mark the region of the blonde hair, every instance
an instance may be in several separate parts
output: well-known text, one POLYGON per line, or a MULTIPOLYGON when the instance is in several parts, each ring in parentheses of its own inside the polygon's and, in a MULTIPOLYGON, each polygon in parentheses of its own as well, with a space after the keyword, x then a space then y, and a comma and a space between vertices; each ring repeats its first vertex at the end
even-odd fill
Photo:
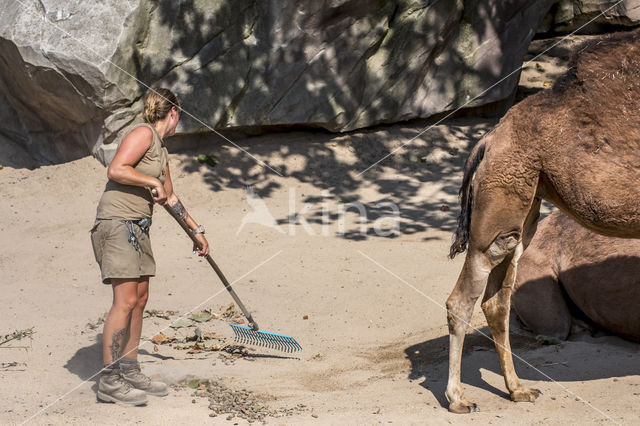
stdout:
POLYGON ((149 90, 145 96, 143 113, 144 119, 147 123, 152 124, 159 120, 165 119, 171 108, 175 106, 179 113, 181 109, 180 103, 175 94, 168 89, 164 88, 155 88, 150 90, 149 90))

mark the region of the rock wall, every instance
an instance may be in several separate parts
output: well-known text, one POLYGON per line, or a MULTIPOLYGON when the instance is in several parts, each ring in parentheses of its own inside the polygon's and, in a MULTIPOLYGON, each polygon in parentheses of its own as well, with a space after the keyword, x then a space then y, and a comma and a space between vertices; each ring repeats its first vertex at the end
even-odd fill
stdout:
POLYGON ((561 34, 575 31, 579 34, 595 34, 608 31, 616 27, 630 27, 640 25, 640 0, 559 0, 545 17, 538 30, 542 33, 561 34))
MULTIPOLYGON (((118 108, 131 104, 130 93, 123 93, 109 76, 111 65, 106 61, 116 53, 120 36, 128 30, 124 25, 128 17, 136 9, 118 0, 95 2, 45 0, 28 1, 0 0, 0 103, 0 134, 19 145, 39 164, 70 160, 86 155, 102 142, 105 135, 104 123, 118 108)), ((0 158, 0 162, 10 164, 13 158, 0 158)))
POLYGON ((89 2, 78 0, 0 0, 0 92, 7 104, 0 106, 0 133, 25 149, 39 163, 71 160, 92 152, 103 158, 119 132, 139 115, 141 99, 148 86, 165 86, 175 91, 183 101, 184 112, 178 132, 188 132, 269 126, 306 125, 341 132, 369 126, 429 116, 461 107, 474 107, 509 98, 517 84, 520 64, 532 37, 554 0, 379 0, 302 0, 297 2, 276 0, 145 0, 89 2))

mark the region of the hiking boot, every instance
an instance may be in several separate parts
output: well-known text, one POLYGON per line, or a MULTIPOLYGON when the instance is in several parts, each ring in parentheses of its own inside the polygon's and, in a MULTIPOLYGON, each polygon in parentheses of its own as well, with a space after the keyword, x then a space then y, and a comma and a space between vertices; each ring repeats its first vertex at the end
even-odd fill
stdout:
POLYGON ((139 362, 135 360, 129 361, 124 359, 119 362, 120 368, 120 374, 123 380, 127 382, 135 388, 146 392, 147 394, 157 396, 164 396, 168 395, 168 387, 165 383, 157 381, 152 381, 149 377, 142 373, 139 362))
POLYGON ((127 382, 123 380, 120 376, 119 370, 113 369, 112 371, 103 373, 99 380, 97 398, 101 401, 118 403, 130 405, 143 405, 147 403, 147 396, 145 392, 134 388, 127 382))

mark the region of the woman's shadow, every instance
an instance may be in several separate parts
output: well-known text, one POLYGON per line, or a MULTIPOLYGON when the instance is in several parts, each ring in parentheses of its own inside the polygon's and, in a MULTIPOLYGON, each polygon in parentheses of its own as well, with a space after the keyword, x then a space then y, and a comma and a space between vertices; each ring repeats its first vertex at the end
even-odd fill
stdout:
POLYGON ((93 382, 91 387, 94 392, 97 392, 97 382, 100 375, 100 371, 103 367, 102 358, 102 333, 99 333, 96 337, 94 342, 90 345, 79 349, 67 362, 64 366, 68 371, 76 375, 82 380, 90 382, 93 382))
MULTIPOLYGON (((68 371, 76 375, 83 381, 93 382, 91 389, 97 393, 97 384, 100 376, 100 372, 103 367, 102 344, 102 333, 98 333, 95 338, 95 342, 85 347, 79 349, 67 362, 64 366, 68 371)), ((173 359, 173 357, 168 357, 157 354, 151 353, 142 348, 138 349, 139 354, 152 356, 156 358, 167 359, 173 359)))

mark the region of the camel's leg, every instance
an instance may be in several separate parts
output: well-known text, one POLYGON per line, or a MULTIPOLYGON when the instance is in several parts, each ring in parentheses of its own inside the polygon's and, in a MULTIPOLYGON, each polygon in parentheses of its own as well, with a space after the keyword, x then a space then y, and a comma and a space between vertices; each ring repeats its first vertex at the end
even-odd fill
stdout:
MULTIPOLYGON (((457 413, 466 413, 478 410, 477 406, 464 398, 460 377, 462 351, 465 334, 471 318, 476 301, 484 292, 491 274, 491 280, 501 283, 506 276, 507 268, 502 266, 492 274, 492 270, 503 263, 510 264, 517 247, 521 250, 524 244, 528 244, 535 230, 530 224, 536 219, 539 211, 539 200, 532 197, 531 204, 523 205, 520 200, 515 200, 510 208, 508 194, 503 197, 498 197, 493 194, 484 194, 480 193, 475 206, 483 206, 473 213, 470 232, 472 236, 463 268, 455 287, 447 301, 447 315, 450 335, 449 374, 446 396, 449 401, 449 411, 457 413)), ((506 324, 504 335, 508 335, 506 324)))
POLYGON ((503 372, 505 383, 513 401, 520 402, 525 401, 532 402, 539 396, 540 390, 523 388, 515 372, 509 338, 509 319, 511 295, 516 279, 518 261, 525 247, 530 241, 535 231, 537 223, 539 208, 539 201, 533 205, 524 225, 523 241, 518 244, 514 252, 508 256, 491 272, 483 299, 482 308, 491 331, 496 347, 503 372))
POLYGON ((455 287, 447 301, 447 315, 450 339, 449 352, 449 374, 446 395, 449 402, 449 411, 456 413, 466 413, 477 411, 477 406, 464 398, 460 377, 460 372, 462 352, 465 335, 471 318, 476 301, 481 296, 492 267, 482 252, 467 253, 463 267, 455 287))

